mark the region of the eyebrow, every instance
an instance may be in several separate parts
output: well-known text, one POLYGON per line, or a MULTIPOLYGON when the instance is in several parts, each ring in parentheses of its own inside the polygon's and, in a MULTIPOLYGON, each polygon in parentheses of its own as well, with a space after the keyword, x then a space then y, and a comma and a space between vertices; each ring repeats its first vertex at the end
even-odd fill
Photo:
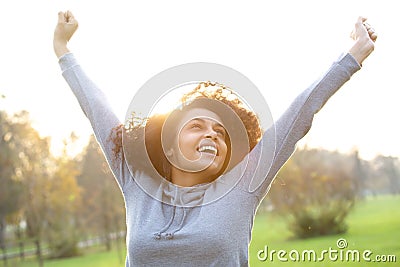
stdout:
MULTIPOLYGON (((222 124, 215 120, 210 118, 209 120, 212 120, 215 125, 219 127, 222 127, 224 130, 225 128, 222 124)), ((204 123, 206 120, 207 119, 199 118, 194 118, 189 122, 195 121, 199 121, 204 123)))

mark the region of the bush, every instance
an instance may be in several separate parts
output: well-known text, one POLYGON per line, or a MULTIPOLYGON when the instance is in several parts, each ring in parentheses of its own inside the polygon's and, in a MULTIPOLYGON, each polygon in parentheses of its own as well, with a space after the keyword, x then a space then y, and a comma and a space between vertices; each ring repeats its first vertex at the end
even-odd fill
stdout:
POLYGON ((82 254, 78 247, 77 241, 72 238, 67 239, 61 240, 54 244, 51 244, 50 247, 51 252, 50 254, 50 258, 65 258, 78 256, 82 255, 82 254))
POLYGON ((358 190, 358 180, 352 176, 353 164, 352 157, 342 155, 342 154, 318 150, 300 150, 295 153, 278 174, 269 193, 267 200, 272 206, 276 212, 288 218, 288 226, 291 232, 298 238, 305 238, 323 235, 327 235, 343 233, 347 231, 347 227, 345 221, 347 215, 354 205, 358 190))

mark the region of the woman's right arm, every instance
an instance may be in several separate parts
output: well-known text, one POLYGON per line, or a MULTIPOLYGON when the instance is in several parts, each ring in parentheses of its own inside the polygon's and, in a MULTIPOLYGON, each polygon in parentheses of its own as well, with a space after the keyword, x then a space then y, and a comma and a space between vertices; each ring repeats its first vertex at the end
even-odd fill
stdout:
POLYGON ((115 144, 110 140, 110 135, 113 131, 113 128, 121 124, 115 114, 112 110, 104 94, 90 79, 81 68, 74 56, 69 50, 67 46, 68 42, 75 32, 78 27, 78 23, 70 11, 58 13, 58 22, 54 34, 53 45, 56 56, 58 57, 63 76, 75 95, 84 113, 89 120, 94 131, 95 136, 102 149, 111 168, 121 188, 125 185, 124 177, 129 177, 129 175, 124 175, 125 168, 122 163, 123 155, 116 159, 113 149, 115 144))

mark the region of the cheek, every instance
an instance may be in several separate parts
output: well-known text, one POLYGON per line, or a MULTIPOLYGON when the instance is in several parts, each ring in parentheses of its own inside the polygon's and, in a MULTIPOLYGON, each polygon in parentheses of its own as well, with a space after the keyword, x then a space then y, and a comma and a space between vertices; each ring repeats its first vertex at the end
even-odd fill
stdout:
POLYGON ((178 143, 177 151, 181 151, 181 154, 182 152, 184 156, 191 156, 188 154, 192 154, 194 152, 193 150, 195 146, 195 141, 194 143, 195 138, 196 137, 190 134, 184 133, 185 134, 181 134, 178 136, 178 140, 177 145, 178 143))
POLYGON ((228 156, 227 155, 228 149, 226 143, 222 143, 220 147, 221 147, 221 151, 222 151, 224 157, 228 156))

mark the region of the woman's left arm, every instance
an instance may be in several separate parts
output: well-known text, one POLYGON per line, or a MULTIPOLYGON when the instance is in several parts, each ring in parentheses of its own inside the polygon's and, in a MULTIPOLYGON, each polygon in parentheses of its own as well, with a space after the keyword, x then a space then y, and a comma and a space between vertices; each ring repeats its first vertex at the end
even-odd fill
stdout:
POLYGON ((250 154, 250 163, 245 172, 246 177, 246 181, 250 181, 248 191, 255 192, 258 197, 262 199, 268 191, 271 184, 278 171, 294 152, 297 142, 307 134, 311 127, 314 115, 319 111, 328 100, 343 84, 349 80, 352 75, 360 69, 363 62, 374 50, 374 43, 377 38, 376 34, 363 17, 359 17, 351 36, 355 41, 347 53, 341 56, 329 69, 323 76, 297 97, 283 115, 276 121, 275 125, 265 132, 261 141, 250 154), (275 140, 274 154, 269 152, 273 148, 270 143, 271 140, 275 140))

